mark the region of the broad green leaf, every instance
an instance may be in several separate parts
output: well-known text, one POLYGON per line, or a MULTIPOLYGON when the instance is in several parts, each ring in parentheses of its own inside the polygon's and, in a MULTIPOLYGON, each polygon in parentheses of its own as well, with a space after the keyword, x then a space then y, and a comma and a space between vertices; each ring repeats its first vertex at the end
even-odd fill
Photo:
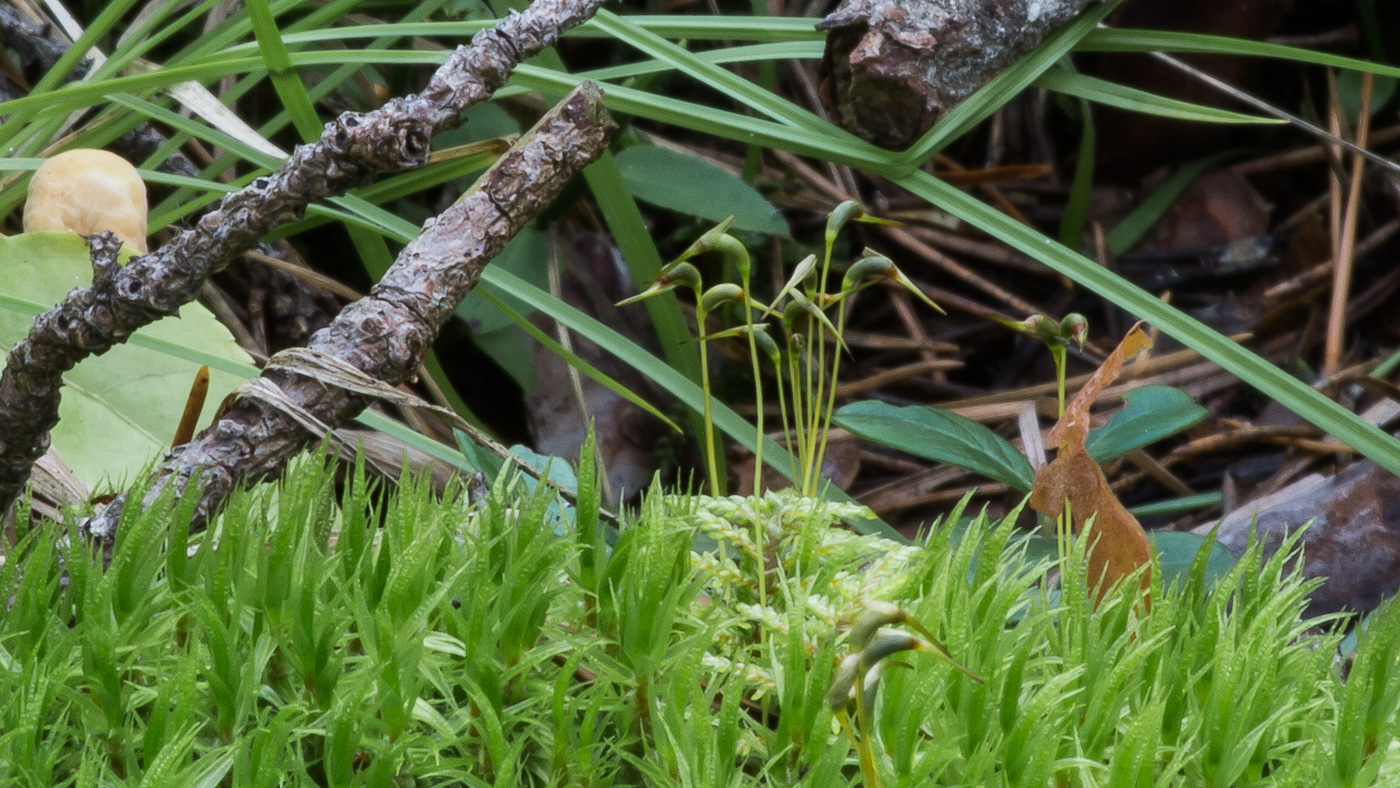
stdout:
MULTIPOLYGON (((545 233, 531 226, 527 226, 513 239, 492 262, 492 266, 509 272, 543 289, 548 289, 548 239, 545 233)), ((480 292, 469 292, 457 308, 456 315, 466 321, 474 335, 488 334, 513 325, 510 318, 486 300, 480 292)), ((507 305, 523 316, 530 316, 536 310, 505 293, 501 296, 507 305)))
POLYGON ((1102 464, 1129 452, 1190 428, 1208 416, 1209 410, 1193 402, 1191 398, 1179 389, 1163 386, 1148 386, 1129 391, 1124 395, 1127 405, 1113 416, 1105 426, 1091 431, 1086 442, 1086 449, 1095 461, 1102 464))
POLYGON ((860 437, 918 456, 970 470, 1023 491, 1030 491, 1034 477, 1034 469, 1011 443, 983 425, 951 412, 925 406, 899 407, 876 401, 861 401, 841 407, 834 416, 835 423, 860 437))
MULTIPOLYGON (((1187 532, 1155 531, 1148 534, 1158 554, 1164 588, 1174 581, 1184 581, 1192 563, 1209 540, 1201 535, 1187 532)), ((1205 570, 1205 582, 1210 585, 1234 567, 1236 559, 1228 550, 1217 542, 1213 542, 1205 570)))
MULTIPOLYGON (((1338 99, 1348 118, 1350 124, 1356 124, 1359 118, 1362 93, 1362 73, 1348 70, 1339 74, 1337 78, 1338 99)), ((1380 77, 1374 79, 1369 107, 1371 116, 1375 116, 1386 107, 1396 92, 1397 82, 1395 78, 1380 77)))
POLYGON ((461 458, 468 471, 479 471, 486 476, 488 483, 493 483, 505 463, 501 458, 483 446, 479 444, 463 431, 454 429, 454 436, 461 454, 461 458))
MULTIPOLYGON (((182 413, 189 389, 200 363, 129 342, 99 356, 87 358, 65 376, 59 423, 52 433, 52 443, 79 478, 94 487, 106 479, 116 484, 135 475, 169 444, 182 413)), ((7 296, 47 305, 58 303, 70 289, 90 285, 91 265, 86 244, 76 233, 46 232, 0 237, 0 281, 7 296)), ((253 362, 209 311, 195 302, 182 308, 179 318, 166 318, 138 331, 138 335, 209 354, 246 366, 253 362)), ((207 426, 219 401, 241 382, 240 376, 211 366, 210 390, 200 427, 207 426)), ((0 346, 7 350, 27 334, 32 318, 27 314, 0 308, 0 346)))
POLYGON ((538 381, 531 345, 527 336, 512 323, 500 328, 473 336, 473 342, 512 378, 526 395, 534 391, 538 381))
POLYGON ((721 167, 689 154, 648 145, 638 145, 623 150, 615 156, 627 187, 636 198, 654 205, 717 222, 734 215, 736 228, 787 237, 789 228, 777 209, 751 186, 721 167))

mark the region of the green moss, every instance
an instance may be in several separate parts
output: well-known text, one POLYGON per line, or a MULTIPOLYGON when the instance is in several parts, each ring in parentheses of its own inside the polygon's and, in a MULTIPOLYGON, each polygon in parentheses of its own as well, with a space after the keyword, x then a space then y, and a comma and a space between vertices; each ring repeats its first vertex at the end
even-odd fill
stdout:
POLYGON ((330 473, 307 467, 280 488, 236 496, 212 533, 166 543, 189 519, 176 501, 125 519, 111 569, 100 573, 87 549, 58 545, 52 530, 37 530, 7 552, 0 590, 12 603, 0 627, 0 782, 7 785, 847 785, 861 782, 854 751, 823 701, 849 625, 865 599, 896 601, 987 683, 980 685, 929 654, 904 655, 907 668, 886 670, 873 714, 876 767, 885 785, 1320 785, 1382 782, 1395 724, 1400 616, 1376 615, 1363 640, 1349 684, 1341 680, 1327 623, 1300 619, 1309 582, 1293 574, 1283 552, 1266 561, 1254 549, 1211 587, 1202 562, 1170 589, 1154 588, 1151 614, 1139 615, 1130 596, 1112 595, 1096 610, 1084 588, 1081 555, 1032 563, 1011 525, 977 518, 964 528, 938 527, 917 549, 834 529, 832 523, 858 513, 780 493, 761 500, 651 497, 610 551, 592 534, 556 535, 548 495, 500 485, 480 511, 412 481, 387 494, 357 475, 337 498, 330 473), (766 606, 757 605, 758 566, 766 567, 766 606))

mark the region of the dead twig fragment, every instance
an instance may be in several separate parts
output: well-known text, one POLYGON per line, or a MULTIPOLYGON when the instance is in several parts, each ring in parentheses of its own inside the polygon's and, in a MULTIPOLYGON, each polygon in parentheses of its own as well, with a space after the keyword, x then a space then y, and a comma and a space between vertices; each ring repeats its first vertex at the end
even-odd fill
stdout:
POLYGON ((830 32, 822 62, 822 96, 833 119, 858 136, 886 148, 905 148, 945 113, 1042 41, 1047 34, 1074 18, 1095 0, 846 0, 817 26, 830 32))
POLYGON ((0 382, 0 511, 5 511, 22 490, 33 464, 49 447, 49 432, 57 422, 62 375, 83 359, 124 342, 136 329, 169 315, 196 298, 206 280, 278 226, 300 219, 309 203, 363 184, 381 172, 419 167, 427 160, 432 136, 461 125, 460 113, 501 87, 517 63, 552 45, 562 33, 593 16, 603 0, 537 0, 522 14, 513 13, 494 27, 479 32, 468 47, 460 47, 434 75, 423 93, 396 99, 370 113, 345 113, 329 124, 319 142, 298 147, 279 169, 224 198, 219 207, 154 253, 135 260, 107 278, 97 277, 92 288, 73 290, 58 306, 37 318, 29 336, 12 349, 0 382))
MULTIPOLYGON (((347 306, 329 327, 315 334, 307 350, 332 357, 392 387, 411 377, 443 323, 478 280, 483 268, 520 229, 553 201, 567 181, 603 152, 611 127, 598 86, 585 81, 506 154, 454 206, 425 224, 422 233, 405 247, 394 264, 366 297, 347 306)), ((258 385, 295 405, 294 413, 263 396, 245 397, 229 406, 215 424, 177 451, 163 464, 146 500, 151 502, 172 480, 181 487, 197 475, 202 496, 194 514, 197 524, 241 481, 263 479, 279 471, 286 461, 323 436, 304 426, 309 423, 334 428, 357 416, 367 405, 367 396, 281 366, 264 370, 258 385)), ((87 534, 110 546, 124 501, 120 497, 86 525, 87 534)))
MULTIPOLYGON (((1362 157, 1357 156, 1353 159, 1347 200, 1342 222, 1340 239, 1335 243, 1332 296, 1328 318, 1322 373, 1329 374, 1334 372, 1341 366, 1347 307, 1349 299, 1356 241, 1357 223, 1365 161, 1362 157)), ((1372 86, 1372 74, 1363 74, 1356 140, 1356 144, 1363 148, 1367 147, 1372 86)))

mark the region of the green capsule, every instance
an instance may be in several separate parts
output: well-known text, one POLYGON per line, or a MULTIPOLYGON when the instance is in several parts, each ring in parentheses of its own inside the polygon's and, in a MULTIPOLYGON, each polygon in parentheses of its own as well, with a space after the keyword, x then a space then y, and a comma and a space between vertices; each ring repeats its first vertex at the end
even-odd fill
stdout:
POLYGON ((863 603, 867 610, 857 618, 850 632, 849 643, 853 649, 861 650, 867 646, 879 628, 906 621, 906 615, 900 607, 888 602, 877 600, 868 600, 863 603))
POLYGON ((829 708, 836 710, 844 709, 853 697, 854 690, 860 668, 860 654, 852 653, 843 658, 833 675, 832 684, 828 692, 825 696, 825 701, 829 708))
POLYGON ((863 207, 856 200, 847 200, 842 202, 829 214, 825 232, 825 239, 829 246, 839 234, 842 228, 849 222, 864 213, 863 207))
POLYGON ((718 238, 725 235, 734 222, 734 217, 732 215, 704 233, 675 259, 681 261, 714 249, 718 238))
POLYGON ((677 262, 667 266, 652 282, 647 289, 616 304, 618 307, 632 304, 663 292, 667 292, 678 287, 687 287, 698 295, 702 287, 701 273, 692 265, 685 262, 677 262))
POLYGON ((712 287, 701 296, 701 304, 703 311, 708 313, 723 304, 732 302, 745 303, 746 299, 745 293, 739 285, 732 283, 722 283, 712 287))
POLYGON ((1087 319, 1080 313, 1070 313, 1063 318, 1058 328, 1061 340, 1066 344, 1075 343, 1081 351, 1087 338, 1087 319))
POLYGON ((767 356, 775 367, 780 366, 781 356, 780 351, 776 342, 767 332, 768 324, 761 324, 761 329, 756 329, 751 332, 756 344, 767 356))
POLYGON ((772 302, 775 307, 800 283, 812 288, 815 284, 817 260, 816 255, 808 255, 797 265, 789 279, 775 297, 772 302))
POLYGON ((895 660, 881 662, 874 666, 865 676, 862 683, 862 701, 867 712, 872 712, 874 709, 880 680, 886 671, 893 668, 904 668, 912 670, 913 666, 907 662, 895 660))
POLYGON ((683 261, 704 253, 715 251, 722 253, 726 258, 734 262, 742 277, 747 279, 751 269, 751 260, 747 248, 738 240, 726 232, 733 220, 732 216, 700 237, 678 257, 676 261, 683 261))
POLYGON ((842 291, 848 291, 865 279, 874 276, 888 277, 891 271, 896 269, 893 261, 884 256, 867 249, 864 256, 849 267, 843 279, 842 286, 842 291))
POLYGON ((876 631, 867 644, 860 652, 860 666, 867 671, 886 657, 899 652, 911 650, 932 651, 932 648, 924 648, 924 643, 921 638, 899 630, 887 628, 881 628, 876 631))

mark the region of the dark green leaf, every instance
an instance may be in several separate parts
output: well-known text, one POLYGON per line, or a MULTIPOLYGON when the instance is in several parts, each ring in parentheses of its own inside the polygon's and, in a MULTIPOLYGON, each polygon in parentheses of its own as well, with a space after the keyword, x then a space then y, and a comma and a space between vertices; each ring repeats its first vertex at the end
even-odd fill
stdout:
MULTIPOLYGON (((1148 533, 1158 553, 1162 576, 1163 587, 1169 587, 1173 581, 1180 580, 1184 581, 1193 561, 1207 540, 1204 536, 1187 532, 1156 531, 1148 533)), ((1205 581, 1209 586, 1235 566, 1236 559, 1227 549, 1218 543, 1214 543, 1205 567, 1205 581)))
MULTIPOLYGON (((1359 120, 1363 75, 1354 71, 1343 71, 1337 77, 1338 98, 1350 124, 1356 124, 1359 120)), ((1379 77, 1374 79, 1369 107, 1370 115, 1374 116, 1386 107, 1396 92, 1397 80, 1393 78, 1379 77)))
POLYGON ((1178 389, 1162 386, 1148 386, 1129 391, 1124 395, 1127 405, 1113 416, 1104 427, 1091 431, 1086 442, 1086 449, 1094 460, 1101 464, 1193 426, 1210 414, 1208 410, 1194 403, 1188 395, 1178 389))
POLYGON ((1181 167, 1140 203, 1104 237, 1111 255, 1119 256, 1133 249, 1151 230, 1191 183, 1214 164, 1229 156, 1230 152, 1213 155, 1181 167))
MULTIPOLYGON (((506 245, 505 249, 491 262, 493 267, 508 271, 543 289, 548 289, 548 246, 546 234, 533 227, 527 227, 506 245)), ((509 317, 487 301, 480 293, 474 291, 468 293, 456 310, 457 316, 465 320, 475 336, 494 332, 513 324, 509 317)), ((520 315, 527 317, 535 312, 532 307, 513 298, 508 294, 503 293, 499 296, 520 315)))
POLYGON ((863 438, 922 457, 973 471, 1023 491, 1030 491, 1035 473, 1030 464, 1012 444, 985 426, 953 413, 926 406, 897 407, 879 401, 861 401, 844 406, 835 413, 835 423, 863 438))
POLYGON ((533 391, 538 381, 532 346, 527 335, 515 325, 511 324, 499 329, 477 335, 473 339, 478 348, 492 358, 521 388, 527 394, 533 391))
POLYGON ((620 152, 616 157, 627 187, 637 199, 665 208, 717 222, 734 215, 734 228, 784 236, 790 234, 787 224, 772 204, 737 176, 716 165, 694 156, 649 145, 638 145, 620 152))

